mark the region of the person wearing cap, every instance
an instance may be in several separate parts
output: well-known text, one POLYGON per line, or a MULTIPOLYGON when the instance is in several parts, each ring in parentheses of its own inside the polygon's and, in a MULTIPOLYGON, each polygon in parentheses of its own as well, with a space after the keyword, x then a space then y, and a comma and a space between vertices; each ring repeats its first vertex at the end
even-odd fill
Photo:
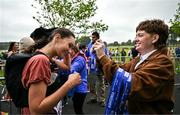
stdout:
POLYGON ((34 41, 31 37, 24 37, 20 39, 19 45, 19 49, 20 53, 31 53, 31 48, 29 48, 33 45, 34 45, 35 42, 34 41))

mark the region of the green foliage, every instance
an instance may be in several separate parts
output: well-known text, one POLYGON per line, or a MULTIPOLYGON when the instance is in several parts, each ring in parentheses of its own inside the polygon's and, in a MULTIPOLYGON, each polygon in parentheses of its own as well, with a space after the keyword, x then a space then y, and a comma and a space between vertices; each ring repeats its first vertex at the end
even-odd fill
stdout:
POLYGON ((113 43, 109 43, 108 46, 133 46, 134 45, 134 41, 133 41, 129 39, 127 42, 124 42, 118 43, 118 41, 116 41, 113 43))
POLYGON ((4 72, 0 69, 0 77, 3 77, 4 76, 4 72))
POLYGON ((114 46, 118 46, 119 44, 116 40, 114 43, 114 46))
POLYGON ((84 45, 88 45, 91 40, 90 38, 86 36, 84 36, 80 37, 78 40, 77 38, 77 42, 83 44, 84 45))
POLYGON ((35 0, 38 5, 32 4, 32 7, 39 11, 36 12, 36 16, 33 16, 34 19, 42 25, 40 26, 47 27, 64 27, 70 29, 76 33, 77 34, 86 34, 95 30, 100 32, 101 31, 105 31, 109 28, 108 27, 107 25, 102 23, 102 19, 98 22, 90 22, 90 20, 89 19, 93 17, 96 13, 97 8, 96 3, 95 5, 96 0, 35 0), (39 6, 40 8, 37 7, 39 6))
POLYGON ((170 22, 172 26, 170 27, 170 31, 172 34, 176 34, 175 35, 180 37, 180 3, 178 3, 178 7, 176 11, 176 14, 174 15, 174 19, 170 19, 170 22))

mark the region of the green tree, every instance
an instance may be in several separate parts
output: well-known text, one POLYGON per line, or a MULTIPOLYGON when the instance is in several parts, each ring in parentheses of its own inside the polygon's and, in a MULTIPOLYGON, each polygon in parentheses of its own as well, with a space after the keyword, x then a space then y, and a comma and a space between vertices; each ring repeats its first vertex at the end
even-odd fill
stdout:
POLYGON ((176 14, 174 15, 174 19, 170 19, 171 26, 170 28, 170 32, 174 37, 176 35, 177 37, 175 38, 180 37, 180 3, 178 3, 178 7, 176 11, 176 14), (173 35, 174 33, 175 35, 173 35))
POLYGON ((103 32, 107 30, 108 28, 108 26, 102 22, 102 20, 95 22, 91 22, 90 20, 96 13, 97 8, 98 8, 96 4, 96 0, 35 0, 35 3, 31 5, 37 10, 36 15, 32 17, 38 22, 39 22, 41 26, 46 27, 64 27, 69 29, 73 31, 77 34, 85 35, 95 30, 100 32, 102 31, 103 32))
POLYGON ((126 45, 132 45, 132 43, 130 39, 126 42, 126 45))
POLYGON ((86 36, 81 36, 78 40, 77 38, 77 42, 83 44, 84 45, 88 45, 91 40, 90 37, 86 36))
POLYGON ((118 41, 115 41, 114 44, 114 46, 118 46, 119 45, 118 41))

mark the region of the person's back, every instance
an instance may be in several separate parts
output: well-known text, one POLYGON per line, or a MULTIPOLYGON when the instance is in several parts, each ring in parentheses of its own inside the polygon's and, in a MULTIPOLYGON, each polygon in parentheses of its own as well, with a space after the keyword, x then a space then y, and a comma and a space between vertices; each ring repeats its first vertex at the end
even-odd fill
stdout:
POLYGON ((134 48, 132 48, 131 51, 132 59, 133 59, 138 56, 138 51, 134 48))
POLYGON ((115 51, 115 56, 119 56, 119 50, 118 47, 115 51))
POLYGON ((24 37, 20 39, 19 44, 19 52, 22 53, 30 53, 34 52, 32 50, 34 49, 31 49, 31 45, 32 47, 35 43, 34 40, 30 37, 24 37))
POLYGON ((126 57, 125 58, 126 54, 126 53, 124 49, 124 47, 121 52, 121 59, 122 63, 125 63, 126 57))
POLYGON ((121 56, 126 56, 126 53, 123 49, 121 52, 121 56))
MULTIPOLYGON (((18 49, 19 47, 18 43, 16 42, 11 42, 9 46, 7 54, 6 52, 5 55, 4 54, 6 61, 7 59, 8 58, 13 55, 19 53, 18 49)), ((9 97, 8 91, 7 91, 4 97, 6 99, 11 99, 10 95, 9 97)))
POLYGON ((176 57, 180 57, 180 47, 177 47, 175 50, 176 57))

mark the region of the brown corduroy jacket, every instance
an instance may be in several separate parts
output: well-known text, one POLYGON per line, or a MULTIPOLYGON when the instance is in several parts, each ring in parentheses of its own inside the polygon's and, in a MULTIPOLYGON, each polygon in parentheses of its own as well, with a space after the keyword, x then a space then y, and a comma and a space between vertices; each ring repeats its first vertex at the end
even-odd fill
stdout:
POLYGON ((100 60, 100 64, 102 64, 103 71, 106 79, 111 83, 114 75, 116 71, 119 67, 123 68, 124 70, 132 74, 131 90, 128 99, 128 110, 130 114, 161 114, 165 113, 166 114, 170 114, 174 106, 174 98, 173 94, 174 84, 174 70, 172 62, 168 56, 166 55, 161 51, 157 50, 152 54, 142 63, 135 69, 134 70, 135 66, 139 60, 139 57, 136 58, 132 60, 128 63, 123 65, 115 63, 115 62, 110 59, 106 56, 103 56, 100 60))

